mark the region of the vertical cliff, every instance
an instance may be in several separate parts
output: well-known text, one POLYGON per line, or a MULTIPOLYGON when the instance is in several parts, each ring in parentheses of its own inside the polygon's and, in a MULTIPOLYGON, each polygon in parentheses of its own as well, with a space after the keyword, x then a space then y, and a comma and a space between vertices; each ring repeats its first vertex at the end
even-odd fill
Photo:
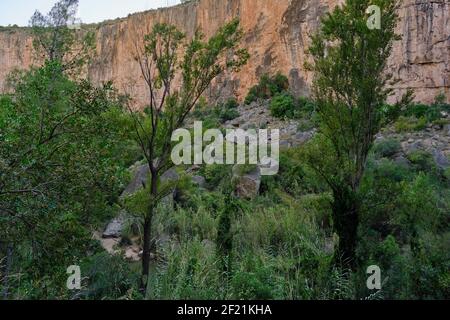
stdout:
MULTIPOLYGON (((280 71, 289 76, 292 88, 299 94, 308 94, 312 75, 304 71, 304 63, 307 58, 306 52, 310 41, 308 36, 318 28, 321 16, 343 0, 199 0, 183 5, 135 14, 123 19, 105 22, 95 26, 97 42, 97 55, 89 67, 89 77, 96 83, 109 80, 113 80, 117 88, 131 93, 140 104, 145 103, 146 91, 137 65, 133 58, 134 44, 151 30, 152 25, 159 21, 173 23, 190 35, 199 27, 208 36, 213 34, 220 25, 238 16, 245 33, 243 44, 251 54, 251 60, 239 74, 223 76, 215 82, 208 93, 214 97, 234 94, 241 98, 262 74, 280 71)), ((402 40, 396 43, 393 54, 389 62, 389 69, 399 81, 395 87, 398 94, 409 88, 414 89, 417 100, 430 103, 439 92, 445 92, 450 98, 450 67, 449 63, 450 49, 450 0, 404 0, 399 13, 401 18, 397 32, 402 35, 402 40)), ((0 90, 5 90, 5 77, 14 68, 26 68, 34 62, 30 37, 26 29, 0 31, 0 90)))

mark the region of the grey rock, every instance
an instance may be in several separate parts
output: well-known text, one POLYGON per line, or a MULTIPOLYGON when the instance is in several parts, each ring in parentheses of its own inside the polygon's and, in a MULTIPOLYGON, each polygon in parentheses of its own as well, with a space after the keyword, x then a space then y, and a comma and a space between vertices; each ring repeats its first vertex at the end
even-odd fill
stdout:
POLYGON ((448 125, 445 125, 444 130, 444 134, 446 134, 450 139, 450 124, 446 124, 448 125))
POLYGON ((411 165, 411 162, 405 157, 401 155, 397 156, 394 160, 394 162, 398 165, 408 167, 411 165))
POLYGON ((193 176, 192 179, 193 183, 197 185, 197 186, 201 188, 205 188, 206 186, 206 179, 204 177, 196 175, 197 176, 193 176))
POLYGON ((134 171, 133 178, 132 180, 123 192, 121 196, 121 198, 131 195, 142 189, 147 182, 149 177, 150 170, 148 164, 143 164, 145 165, 139 165, 134 171))
POLYGON ((404 151, 408 154, 415 151, 419 150, 423 150, 424 148, 424 147, 421 141, 417 141, 409 145, 407 145, 404 151))
POLYGON ((259 167, 257 167, 252 171, 248 173, 244 174, 240 174, 238 165, 233 167, 233 181, 235 181, 235 187, 236 185, 235 191, 236 195, 240 198, 251 199, 256 197, 259 193, 260 188, 261 184, 261 171, 259 167))
POLYGON ((297 146, 302 145, 310 140, 313 136, 314 135, 310 132, 299 132, 301 133, 297 133, 293 138, 292 143, 293 146, 297 146))
POLYGON ((111 221, 106 227, 102 235, 102 238, 106 239, 113 238, 119 238, 122 236, 122 232, 125 219, 124 216, 124 212, 122 212, 119 216, 111 221))
POLYGON ((438 167, 445 170, 446 169, 449 167, 450 167, 450 162, 448 158, 439 150, 437 149, 433 149, 432 152, 433 157, 435 162, 438 167))
POLYGON ((179 174, 177 172, 173 167, 172 169, 170 169, 163 174, 160 179, 162 183, 167 182, 174 182, 179 180, 180 178, 179 174))
POLYGON ((290 143, 289 141, 285 140, 280 140, 279 144, 280 148, 289 148, 291 144, 290 143))

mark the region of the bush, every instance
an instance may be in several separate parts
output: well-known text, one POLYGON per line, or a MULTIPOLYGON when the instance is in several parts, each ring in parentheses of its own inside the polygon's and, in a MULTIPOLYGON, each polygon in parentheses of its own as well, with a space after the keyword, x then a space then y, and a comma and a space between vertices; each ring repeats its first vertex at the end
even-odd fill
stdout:
POLYGON ((203 121, 203 126, 205 129, 216 128, 227 121, 233 120, 241 115, 237 109, 239 105, 235 98, 229 98, 225 103, 220 103, 213 107, 208 107, 207 103, 204 99, 199 102, 191 115, 196 119, 203 121))
POLYGON ((287 93, 283 93, 275 96, 272 100, 270 106, 271 115, 278 118, 293 118, 296 112, 296 107, 295 102, 293 96, 287 93))
POLYGON ((434 161, 432 154, 426 151, 420 150, 416 150, 407 155, 408 160, 415 166, 416 170, 420 171, 431 172, 435 171, 437 167, 434 161))
POLYGON ((201 173, 205 178, 208 184, 215 187, 219 185, 224 178, 230 175, 231 171, 231 166, 221 165, 220 165, 214 164, 216 165, 206 165, 202 168, 201 173))
POLYGON ((403 132, 420 131, 426 128, 427 123, 427 119, 424 117, 418 119, 413 117, 409 117, 401 116, 394 125, 397 132, 403 132))
POLYGON ((81 292, 81 296, 91 299, 118 299, 127 297, 130 298, 138 298, 137 290, 138 274, 132 271, 127 263, 119 256, 112 256, 108 253, 104 252, 94 256, 87 261, 82 269, 85 272, 83 273, 87 278, 87 288, 81 292))
POLYGON ((266 74, 261 77, 259 84, 258 84, 250 89, 248 94, 245 100, 245 104, 249 104, 259 99, 268 99, 280 93, 287 91, 289 88, 289 82, 288 78, 280 73, 277 73, 275 76, 271 77, 266 74))
POLYGON ((222 123, 224 123, 228 121, 233 120, 239 117, 240 115, 240 113, 235 109, 228 109, 226 108, 221 111, 219 115, 219 118, 222 123))
POLYGON ((235 98, 229 98, 224 104, 225 109, 229 110, 230 109, 236 109, 239 105, 239 104, 235 98))
POLYGON ((310 99, 306 97, 300 97, 297 102, 297 105, 300 112, 303 117, 308 118, 312 118, 316 110, 316 104, 310 99))
POLYGON ((425 119, 427 123, 431 123, 438 120, 441 120, 443 116, 443 112, 450 112, 450 105, 445 103, 446 98, 443 94, 437 96, 434 103, 430 105, 420 104, 413 104, 408 107, 402 114, 407 117, 412 117, 418 119, 425 119))
POLYGON ((392 157, 396 154, 401 151, 401 145, 399 141, 395 139, 385 139, 374 146, 373 150, 375 154, 376 155, 381 158, 385 157, 386 158, 392 157))

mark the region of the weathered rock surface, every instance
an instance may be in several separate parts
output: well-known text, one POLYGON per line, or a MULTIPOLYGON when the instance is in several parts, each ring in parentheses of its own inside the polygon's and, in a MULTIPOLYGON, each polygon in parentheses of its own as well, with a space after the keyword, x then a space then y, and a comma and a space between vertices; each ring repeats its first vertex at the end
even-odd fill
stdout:
POLYGON ((200 176, 193 176, 192 179, 193 183, 197 185, 197 186, 201 188, 205 188, 207 184, 206 179, 204 177, 200 176))
POLYGON ((133 175, 132 181, 131 181, 123 192, 121 196, 121 198, 134 194, 145 186, 149 178, 150 173, 150 169, 148 164, 139 165, 141 164, 136 164, 133 170, 132 169, 133 175))
MULTIPOLYGON (((145 88, 137 63, 133 60, 135 43, 148 33, 156 22, 171 22, 191 36, 199 26, 207 36, 211 36, 224 22, 238 16, 245 33, 243 43, 251 55, 249 62, 239 74, 225 75, 215 81, 209 92, 212 98, 234 94, 243 99, 250 87, 256 83, 262 74, 280 71, 289 76, 292 89, 298 94, 308 94, 313 75, 305 71, 304 64, 307 59, 307 50, 310 43, 309 34, 315 33, 320 23, 320 17, 343 1, 341 0, 200 0, 169 8, 149 11, 131 15, 127 18, 102 23, 93 27, 96 33, 96 48, 97 56, 89 66, 88 75, 95 84, 111 80, 120 91, 124 88, 138 101, 138 106, 142 106, 146 100, 148 92, 145 88)), ((417 100, 428 103, 440 92, 444 92, 450 100, 450 0, 403 0, 399 13, 401 20, 398 26, 398 32, 403 38, 395 44, 393 54, 388 64, 388 69, 398 81, 395 86, 397 96, 409 88, 414 89, 417 100)), ((36 62, 32 53, 32 42, 27 29, 20 28, 0 31, 0 91, 5 90, 5 81, 8 74, 15 68, 25 68, 36 62)))
POLYGON ((111 221, 106 227, 101 237, 105 239, 110 238, 120 238, 122 235, 122 231, 125 219, 125 212, 122 211, 119 216, 111 221))
POLYGON ((235 193, 237 197, 242 198, 248 199, 252 199, 258 196, 261 184, 261 171, 259 167, 256 168, 250 172, 242 174, 240 171, 240 166, 236 165, 233 169, 233 180, 235 183, 235 193))

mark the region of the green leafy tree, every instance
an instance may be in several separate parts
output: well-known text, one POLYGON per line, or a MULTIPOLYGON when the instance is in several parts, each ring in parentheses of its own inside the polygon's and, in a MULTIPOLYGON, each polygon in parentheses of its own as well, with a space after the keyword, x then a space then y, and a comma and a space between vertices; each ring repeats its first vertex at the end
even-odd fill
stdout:
POLYGON ((181 32, 174 26, 166 24, 156 24, 150 34, 145 37, 143 46, 136 45, 136 59, 140 66, 149 94, 149 99, 147 107, 143 113, 132 111, 132 106, 128 106, 133 118, 135 136, 150 169, 148 207, 144 216, 143 230, 144 230, 141 291, 146 293, 149 270, 151 241, 152 237, 151 232, 154 210, 162 198, 171 192, 173 185, 160 185, 160 176, 173 165, 170 160, 172 132, 182 126, 186 118, 214 79, 225 71, 236 71, 249 60, 247 50, 239 49, 238 45, 242 35, 238 20, 234 20, 218 30, 216 34, 206 41, 200 32, 196 32, 191 41, 185 41, 185 34, 181 32), (175 84, 175 79, 180 81, 175 84))
POLYGON ((55 61, 61 64, 63 71, 78 72, 83 65, 87 62, 92 53, 94 42, 94 34, 90 32, 78 32, 73 28, 78 22, 76 16, 79 0, 60 0, 55 4, 47 15, 44 15, 37 10, 30 20, 34 40, 33 42, 36 53, 40 54, 43 60, 55 61))
POLYGON ((0 242, 0 253, 7 255, 3 275, 3 297, 8 298, 14 289, 21 290, 10 279, 10 273, 24 274, 20 285, 30 285, 27 298, 52 297, 62 297, 65 293, 65 268, 82 260, 93 247, 91 231, 94 225, 108 217, 121 187, 127 161, 121 157, 127 142, 116 128, 117 121, 122 117, 119 97, 109 82, 97 88, 85 80, 74 80, 69 71, 78 71, 87 61, 85 55, 76 55, 77 48, 84 45, 67 26, 74 13, 74 7, 78 1, 59 1, 46 18, 36 12, 32 19, 35 40, 45 52, 43 64, 30 70, 13 73, 9 78, 12 94, 0 96, 0 228, 2 232, 0 242))
POLYGON ((53 290, 63 290, 64 268, 77 262, 84 256, 92 244, 90 231, 93 225, 106 217, 120 190, 124 166, 117 154, 121 139, 114 129, 114 113, 119 114, 114 91, 109 84, 97 89, 86 81, 74 82, 60 72, 61 66, 55 62, 47 62, 44 66, 17 75, 14 84, 15 92, 10 96, 3 96, 0 100, 0 227, 2 231, 1 240, 14 249, 16 271, 25 273, 30 281, 39 281, 42 297, 59 296, 53 290), (52 287, 44 285, 46 277, 50 281, 61 280, 60 285, 52 287))
MULTIPOLYGON (((393 42, 400 38, 394 33, 398 19, 397 14, 398 0, 347 0, 343 6, 339 6, 322 20, 322 25, 318 33, 313 37, 310 52, 313 62, 307 67, 315 73, 313 88, 313 94, 317 104, 317 111, 320 130, 317 138, 319 142, 316 146, 312 146, 307 158, 309 164, 327 183, 333 193, 333 218, 335 230, 339 236, 339 245, 335 259, 350 266, 354 266, 361 197, 359 191, 369 152, 372 147, 375 137, 383 124, 383 106, 391 91, 388 87, 391 77, 386 71, 386 62, 392 51, 393 42), (369 17, 366 11, 370 5, 378 5, 381 10, 381 29, 370 30, 366 24, 369 17)), ((411 95, 406 95, 395 107, 399 108, 408 101, 411 95)))

